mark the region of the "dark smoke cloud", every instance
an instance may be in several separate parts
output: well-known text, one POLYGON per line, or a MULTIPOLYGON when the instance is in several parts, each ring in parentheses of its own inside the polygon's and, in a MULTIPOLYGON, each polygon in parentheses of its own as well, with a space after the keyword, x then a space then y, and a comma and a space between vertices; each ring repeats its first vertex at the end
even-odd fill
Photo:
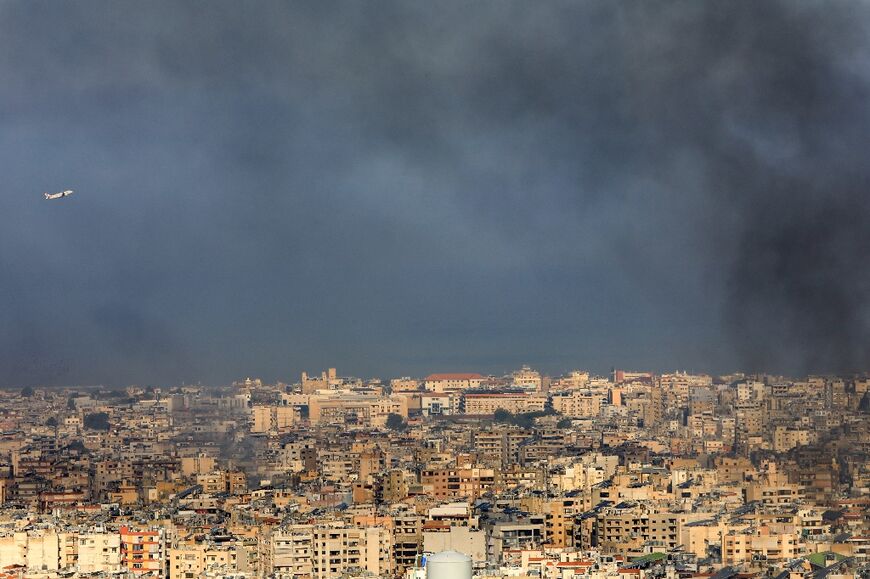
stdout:
POLYGON ((868 8, 860 2, 553 2, 546 5, 500 2, 255 3, 9 2, 0 6, 1 152, 5 164, 0 203, 0 325, 0 383, 227 381, 248 373, 287 380, 301 370, 336 365, 349 372, 380 375, 454 369, 501 371, 526 361, 553 372, 579 365, 602 371, 613 365, 710 370, 836 371, 867 365, 867 145, 868 8), (78 188, 70 203, 46 205, 38 197, 43 189, 78 188))
MULTIPOLYGON (((748 221, 741 235, 729 288, 728 310, 735 339, 750 367, 763 368, 774 363, 785 364, 807 371, 856 371, 865 369, 868 357, 868 276, 865 257, 870 255, 870 236, 864 186, 853 194, 832 196, 827 190, 807 202, 794 202, 793 191, 806 191, 808 184, 786 181, 770 188, 771 201, 761 205, 748 221)), ((846 183, 843 187, 856 187, 859 183, 846 183)))
MULTIPOLYGON (((688 58, 681 58, 671 42, 647 52, 640 66, 654 77, 642 80, 643 86, 666 91, 652 99, 651 115, 673 127, 665 155, 686 149, 702 174, 698 193, 724 227, 714 222, 709 232, 717 237, 706 250, 709 259, 725 267, 724 324, 745 368, 824 372, 865 370, 868 360, 868 319, 870 232, 866 226, 870 211, 867 194, 870 170, 862 158, 868 140, 867 7, 853 4, 825 5, 814 3, 739 3, 735 6, 697 7, 674 21, 667 32, 674 38, 687 40, 688 58)), ((676 172, 677 183, 686 184, 676 172)))

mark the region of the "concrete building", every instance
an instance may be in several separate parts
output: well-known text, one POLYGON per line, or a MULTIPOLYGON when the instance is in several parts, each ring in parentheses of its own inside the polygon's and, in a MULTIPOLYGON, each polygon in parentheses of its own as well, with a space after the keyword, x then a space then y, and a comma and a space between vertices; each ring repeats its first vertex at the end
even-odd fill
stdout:
POLYGON ((77 568, 80 573, 118 573, 122 571, 121 558, 121 536, 117 533, 83 533, 78 535, 77 548, 77 568))
POLYGON ((557 394, 552 397, 552 403, 553 409, 560 414, 571 417, 597 417, 600 413, 602 403, 606 400, 602 394, 588 390, 572 390, 564 393, 557 394))
POLYGON ((539 372, 530 368, 529 366, 523 366, 518 370, 514 371, 511 375, 512 386, 527 390, 538 391, 542 390, 542 378, 539 372))
POLYGON ((138 530, 123 525, 120 530, 120 544, 122 569, 135 575, 162 572, 165 560, 165 546, 163 529, 138 530))
POLYGON ((424 383, 426 391, 440 393, 450 392, 459 393, 469 389, 479 388, 486 378, 478 373, 441 373, 439 374, 432 374, 426 377, 424 383))
POLYGON ((498 410, 504 410, 515 414, 533 412, 541 412, 546 408, 547 397, 526 393, 465 393, 464 398, 464 413, 472 415, 492 415, 498 410))
POLYGON ((378 396, 374 395, 360 394, 345 390, 346 391, 334 391, 328 394, 319 394, 310 396, 309 409, 309 419, 312 424, 331 424, 351 426, 371 426, 380 427, 384 426, 389 414, 396 414, 404 418, 408 418, 408 401, 405 395, 378 396))

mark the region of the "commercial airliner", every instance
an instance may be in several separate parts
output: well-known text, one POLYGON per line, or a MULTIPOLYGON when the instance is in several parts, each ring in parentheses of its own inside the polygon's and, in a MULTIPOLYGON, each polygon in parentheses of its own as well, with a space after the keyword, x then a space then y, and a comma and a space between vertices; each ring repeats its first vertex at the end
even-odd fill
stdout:
POLYGON ((73 194, 74 190, 66 190, 61 192, 50 194, 46 192, 44 195, 46 200, 50 200, 59 199, 73 194))

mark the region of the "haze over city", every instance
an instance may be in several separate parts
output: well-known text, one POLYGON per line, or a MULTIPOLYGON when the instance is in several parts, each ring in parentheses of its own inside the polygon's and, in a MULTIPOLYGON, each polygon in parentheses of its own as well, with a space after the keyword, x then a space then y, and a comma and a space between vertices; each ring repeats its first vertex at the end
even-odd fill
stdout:
POLYGON ((334 363, 359 376, 421 375, 442 370, 503 373, 524 363, 555 373, 581 365, 604 374, 613 366, 706 371, 837 372, 867 369, 868 230, 868 4, 857 2, 547 2, 342 3, 6 2, 0 6, 0 54, 3 178, 0 200, 0 380, 7 385, 225 383, 250 374, 274 381, 334 363), (66 189, 77 194, 49 205, 41 193, 66 189))
POLYGON ((870 579, 870 2, 812 0, 464 0, 277 1, 199 0, 2 0, 0 4, 0 571, 0 579, 870 579))

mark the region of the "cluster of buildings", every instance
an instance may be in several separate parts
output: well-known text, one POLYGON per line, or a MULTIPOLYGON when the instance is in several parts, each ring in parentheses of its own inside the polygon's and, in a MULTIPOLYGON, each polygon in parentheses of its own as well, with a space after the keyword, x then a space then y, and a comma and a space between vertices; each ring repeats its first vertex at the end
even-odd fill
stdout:
POLYGON ((286 384, 249 379, 224 387, 29 389, 0 392, 0 578, 112 577, 329 579, 375 577, 425 579, 438 554, 468 562, 475 578, 601 579, 870 578, 870 398, 868 377, 717 376, 616 371, 601 378, 582 371, 550 377, 526 367, 503 376, 453 372, 387 380, 342 377, 333 369, 286 384))

